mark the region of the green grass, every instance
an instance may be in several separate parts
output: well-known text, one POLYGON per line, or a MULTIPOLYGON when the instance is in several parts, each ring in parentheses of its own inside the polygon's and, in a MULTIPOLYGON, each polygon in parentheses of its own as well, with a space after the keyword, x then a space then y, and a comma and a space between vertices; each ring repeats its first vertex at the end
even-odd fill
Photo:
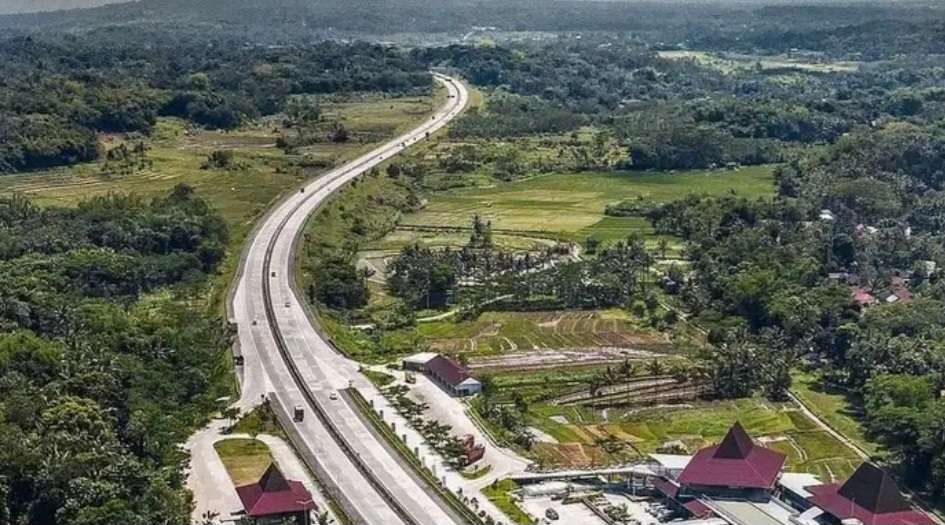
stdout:
POLYGON ((492 470, 492 465, 485 465, 476 467, 471 470, 463 470, 460 472, 463 477, 467 479, 473 480, 482 478, 492 470))
POLYGON ((250 412, 242 416, 231 429, 231 433, 240 433, 253 435, 268 434, 286 439, 285 434, 271 410, 266 404, 262 404, 250 412))
POLYGON ((383 388, 395 381, 395 377, 385 373, 368 369, 364 369, 360 372, 371 381, 377 388, 383 388))
POLYGON ((855 396, 837 389, 831 389, 823 386, 816 374, 802 372, 796 372, 793 376, 792 392, 813 412, 835 430, 858 445, 862 449, 871 455, 880 452, 880 446, 867 438, 861 421, 861 411, 860 400, 855 396))
MULTIPOLYGON (((575 466, 601 465, 629 459, 654 452, 666 442, 679 440, 692 452, 720 441, 734 422, 739 421, 754 438, 787 455, 787 469, 792 471, 811 472, 826 482, 848 476, 861 463, 856 454, 819 427, 791 404, 770 402, 759 398, 725 401, 699 402, 674 408, 645 409, 635 413, 624 413, 614 410, 609 411, 606 418, 602 412, 580 407, 533 404, 529 409, 528 424, 555 438, 559 444, 540 443, 531 451, 532 456, 545 465, 575 466), (611 439, 625 444, 625 448, 610 453, 601 447, 601 441, 611 439)), ((502 381, 495 381, 501 388, 505 387, 502 381)))
POLYGON ((234 484, 240 486, 256 482, 273 461, 272 457, 268 448, 265 444, 259 441, 250 439, 226 439, 215 444, 214 446, 234 484))
POLYGON ((590 234, 599 234, 607 238, 623 237, 632 231, 648 234, 652 231, 642 218, 607 218, 603 214, 606 205, 640 197, 651 202, 664 203, 692 194, 724 195, 733 192, 751 198, 773 195, 773 166, 755 166, 733 171, 700 171, 669 173, 588 173, 543 175, 515 182, 497 184, 490 187, 455 190, 434 195, 425 209, 418 213, 405 216, 402 223, 413 225, 465 226, 476 213, 493 222, 493 228, 520 231, 560 233, 565 237, 580 240, 590 234))
POLYGON ((512 497, 511 492, 518 488, 517 484, 511 480, 503 480, 495 482, 482 490, 482 493, 498 508, 511 519, 513 523, 524 525, 530 525, 536 523, 534 519, 518 506, 512 497))
POLYGON ((577 348, 623 346, 666 353, 672 352, 673 348, 666 335, 648 327, 645 320, 636 318, 623 310, 612 310, 561 312, 485 312, 473 321, 445 320, 418 324, 416 330, 427 341, 433 349, 450 353, 460 352, 475 356, 484 356, 502 354, 513 350, 524 351, 540 348, 577 348))

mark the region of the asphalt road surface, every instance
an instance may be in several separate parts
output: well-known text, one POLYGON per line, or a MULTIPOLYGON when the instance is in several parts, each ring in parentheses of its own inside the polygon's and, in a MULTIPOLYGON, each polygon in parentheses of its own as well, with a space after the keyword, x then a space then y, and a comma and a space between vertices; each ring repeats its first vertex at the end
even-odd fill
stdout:
POLYGON ((447 525, 462 522, 445 509, 445 505, 414 479, 364 425, 336 390, 351 386, 371 392, 373 387, 358 371, 358 364, 339 355, 312 325, 290 284, 293 246, 305 225, 307 217, 326 199, 348 182, 438 130, 462 112, 468 100, 468 93, 462 84, 442 75, 435 78, 449 93, 446 103, 427 121, 413 130, 317 179, 276 206, 256 230, 246 252, 241 273, 232 304, 232 320, 238 325, 239 351, 243 358, 241 407, 249 408, 267 394, 290 414, 295 406, 304 407, 305 418, 295 425, 303 443, 296 443, 303 453, 315 459, 348 504, 342 506, 355 510, 354 522, 370 524, 426 524, 447 525), (319 404, 329 424, 315 416, 313 402, 319 404), (289 361, 296 367, 293 374, 289 361))

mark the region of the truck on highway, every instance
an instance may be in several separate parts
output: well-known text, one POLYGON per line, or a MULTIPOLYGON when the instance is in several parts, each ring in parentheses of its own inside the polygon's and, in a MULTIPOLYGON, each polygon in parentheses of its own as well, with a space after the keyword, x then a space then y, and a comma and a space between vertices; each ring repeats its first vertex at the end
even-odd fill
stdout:
POLYGON ((294 408, 294 413, 293 418, 295 422, 300 422, 304 420, 304 409, 301 405, 296 405, 294 408))

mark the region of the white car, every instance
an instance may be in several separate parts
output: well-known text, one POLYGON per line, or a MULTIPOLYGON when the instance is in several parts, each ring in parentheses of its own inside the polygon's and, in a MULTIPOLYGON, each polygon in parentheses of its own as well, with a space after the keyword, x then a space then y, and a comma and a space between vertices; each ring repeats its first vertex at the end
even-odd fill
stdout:
POLYGON ((333 400, 337 400, 338 398, 338 396, 336 392, 331 392, 329 396, 330 399, 333 400))

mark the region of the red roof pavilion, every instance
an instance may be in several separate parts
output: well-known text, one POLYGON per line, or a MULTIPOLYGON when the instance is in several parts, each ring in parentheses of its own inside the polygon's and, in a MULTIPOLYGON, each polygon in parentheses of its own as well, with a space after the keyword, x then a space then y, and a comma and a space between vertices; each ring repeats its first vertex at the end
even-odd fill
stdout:
POLYGON ((814 505, 838 520, 857 519, 865 525, 934 525, 936 522, 926 514, 913 508, 911 504, 904 498, 895 482, 885 471, 870 463, 864 463, 843 485, 835 484, 815 486, 806 488, 812 495, 808 500, 814 505))
POLYGON ((314 502, 311 495, 301 482, 286 479, 275 464, 271 464, 257 483, 240 487, 236 489, 247 515, 254 518, 267 516, 305 512, 315 508, 314 502))
POLYGON ((438 355, 427 363, 428 370, 442 381, 453 387, 457 386, 471 376, 467 370, 461 365, 455 361, 447 357, 438 355))
POLYGON ((773 489, 776 481, 786 460, 785 455, 770 449, 756 445, 748 435, 740 424, 736 422, 720 444, 705 448, 696 453, 678 478, 680 484, 689 486, 754 489, 773 489))

